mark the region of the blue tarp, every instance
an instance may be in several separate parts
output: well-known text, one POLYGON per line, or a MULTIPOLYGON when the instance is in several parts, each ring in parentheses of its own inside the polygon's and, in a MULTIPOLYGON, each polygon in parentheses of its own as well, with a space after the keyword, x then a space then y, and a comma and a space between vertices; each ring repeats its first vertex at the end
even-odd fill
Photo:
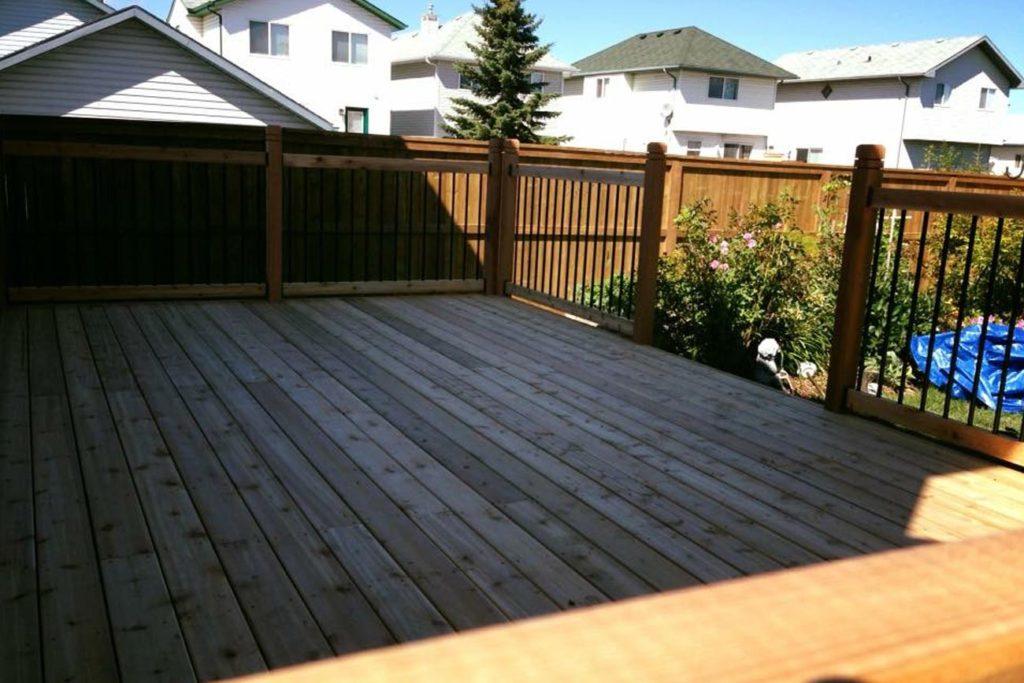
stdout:
MULTIPOLYGON (((1024 413, 1024 329, 1015 329, 1012 338, 1010 358, 1006 363, 1006 348, 1010 338, 1008 325, 991 323, 986 331, 977 396, 978 403, 995 410, 1001 381, 1005 372, 1006 380, 1002 411, 1009 413, 1024 413)), ((983 325, 975 324, 963 328, 960 335, 952 394, 952 398, 969 399, 973 391, 983 325)), ((956 332, 936 333, 928 380, 941 389, 945 389, 949 380, 956 332)), ((924 374, 931 335, 912 337, 910 348, 912 359, 919 372, 924 374)))

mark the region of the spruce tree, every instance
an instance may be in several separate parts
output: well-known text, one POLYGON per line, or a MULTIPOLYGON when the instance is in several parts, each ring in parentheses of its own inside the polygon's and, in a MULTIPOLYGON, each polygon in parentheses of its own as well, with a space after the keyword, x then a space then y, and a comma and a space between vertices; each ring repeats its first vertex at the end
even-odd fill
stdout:
POLYGON ((469 46, 477 59, 476 64, 458 64, 455 69, 471 84, 472 98, 459 98, 452 100, 454 113, 448 117, 445 127, 448 133, 458 138, 485 140, 498 137, 514 138, 524 142, 538 142, 556 144, 567 139, 541 135, 540 130, 558 114, 544 108, 558 95, 542 92, 545 83, 531 83, 531 69, 550 51, 550 45, 541 45, 535 33, 541 22, 536 16, 525 11, 521 0, 488 0, 482 7, 474 7, 479 23, 478 27, 479 43, 469 46))

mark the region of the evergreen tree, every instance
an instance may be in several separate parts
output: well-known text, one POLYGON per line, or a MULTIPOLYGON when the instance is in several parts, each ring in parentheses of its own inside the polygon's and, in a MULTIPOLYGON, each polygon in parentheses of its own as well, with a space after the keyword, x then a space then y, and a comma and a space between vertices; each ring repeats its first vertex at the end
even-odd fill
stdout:
POLYGON ((445 123, 446 132, 458 138, 485 140, 497 137, 514 138, 524 142, 538 142, 556 144, 567 139, 540 135, 540 128, 559 114, 543 109, 558 95, 542 92, 545 83, 531 83, 531 69, 550 51, 550 45, 541 45, 535 33, 541 22, 535 15, 526 12, 520 0, 488 0, 483 7, 473 7, 478 16, 480 44, 469 45, 477 60, 477 64, 460 64, 455 67, 468 83, 474 98, 457 98, 452 101, 454 112, 445 123))

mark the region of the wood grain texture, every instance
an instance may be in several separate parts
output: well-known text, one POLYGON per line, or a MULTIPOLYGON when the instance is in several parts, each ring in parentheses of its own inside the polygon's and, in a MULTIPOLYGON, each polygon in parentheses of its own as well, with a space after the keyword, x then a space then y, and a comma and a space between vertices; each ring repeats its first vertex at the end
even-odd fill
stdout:
MULTIPOLYGON (((0 679, 36 680, 52 670, 81 679, 189 680, 217 679, 664 591, 926 544, 966 540, 1024 529, 1024 474, 865 420, 845 417, 509 298, 478 294, 295 300, 14 306, 0 314, 0 572, 3 606, 0 679)), ((701 624, 669 622, 655 636, 699 674, 720 677, 685 636, 713 619, 709 612, 692 612, 701 624)), ((735 653, 726 631, 746 632, 739 605, 709 643, 735 653)), ((735 602, 768 617, 773 588, 735 602)), ((770 644, 750 637, 751 654, 770 659, 770 644)), ((814 648, 782 638, 787 651, 801 658, 814 648)), ((630 625, 616 616, 616 636, 631 644, 630 625)), ((826 592, 793 599, 809 607, 831 596, 826 592)), ((801 639, 825 634, 798 620, 801 639)), ((867 570, 878 590, 887 585, 881 570, 867 570)), ((842 633, 861 633, 861 622, 843 621, 842 633)), ((604 653, 608 646, 599 640, 580 651, 604 653)), ((741 668, 746 659, 708 662, 741 668)))

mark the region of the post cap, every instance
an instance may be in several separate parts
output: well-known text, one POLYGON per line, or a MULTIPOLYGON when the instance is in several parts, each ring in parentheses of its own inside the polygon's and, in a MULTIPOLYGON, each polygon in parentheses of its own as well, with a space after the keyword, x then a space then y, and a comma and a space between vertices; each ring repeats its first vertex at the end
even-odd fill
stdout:
POLYGON ((667 152, 667 145, 662 142, 652 142, 647 145, 647 153, 653 155, 659 155, 664 156, 667 152))
POLYGON ((880 160, 884 159, 886 151, 884 145, 866 144, 861 144, 856 149, 856 158, 859 160, 880 160))

